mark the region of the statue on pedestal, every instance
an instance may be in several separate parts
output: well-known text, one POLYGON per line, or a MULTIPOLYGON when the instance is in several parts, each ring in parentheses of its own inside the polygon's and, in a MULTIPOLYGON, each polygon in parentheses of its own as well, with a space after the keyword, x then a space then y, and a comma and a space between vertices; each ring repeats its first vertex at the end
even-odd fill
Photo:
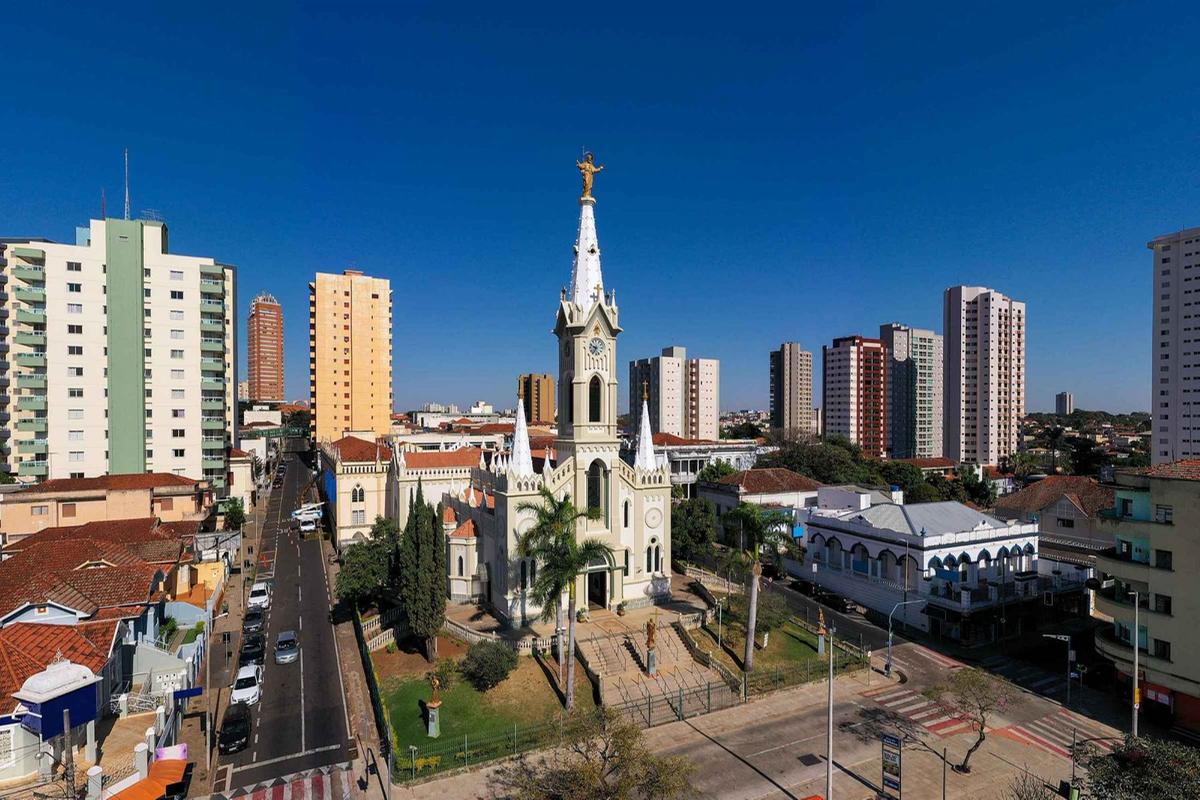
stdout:
POLYGON ((647 621, 645 629, 646 635, 646 667, 647 674, 652 676, 656 675, 657 671, 656 635, 657 627, 656 620, 652 618, 647 621))
POLYGON ((594 179, 594 175, 604 170, 604 166, 595 164, 594 161, 594 156, 590 151, 584 154, 583 161, 577 161, 577 167, 581 173, 583 189, 581 199, 592 199, 592 191, 594 179))

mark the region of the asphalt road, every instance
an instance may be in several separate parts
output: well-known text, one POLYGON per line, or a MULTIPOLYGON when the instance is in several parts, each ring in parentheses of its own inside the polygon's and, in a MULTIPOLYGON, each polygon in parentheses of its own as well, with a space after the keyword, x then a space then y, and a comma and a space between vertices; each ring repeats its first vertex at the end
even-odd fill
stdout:
POLYGON ((253 711, 253 732, 249 746, 239 753, 222 756, 215 770, 219 785, 229 789, 348 760, 349 727, 333 630, 329 618, 329 601, 321 543, 318 539, 303 540, 290 526, 290 513, 296 506, 298 494, 311 474, 295 453, 285 455, 286 472, 281 486, 272 492, 256 558, 260 576, 275 581, 266 628, 267 654, 265 660, 262 698, 253 711), (302 647, 299 661, 277 666, 273 659, 273 645, 280 631, 296 631, 302 647))
MULTIPOLYGON (((763 581, 765 590, 782 596, 794 614, 816 624, 819 617, 819 611, 823 611, 826 623, 834 627, 837 638, 878 651, 886 648, 888 638, 886 629, 881 629, 857 613, 842 613, 823 605, 791 588, 787 579, 781 579, 777 581, 763 581)), ((894 632, 894 645, 898 645, 904 641, 897 628, 894 632)))

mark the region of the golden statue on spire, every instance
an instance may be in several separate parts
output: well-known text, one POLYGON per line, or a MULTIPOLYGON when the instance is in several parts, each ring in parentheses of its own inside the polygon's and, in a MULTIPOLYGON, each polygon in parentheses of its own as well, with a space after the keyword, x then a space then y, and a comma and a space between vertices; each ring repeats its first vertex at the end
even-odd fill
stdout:
POLYGON ((577 161, 576 165, 581 174, 583 191, 580 199, 593 199, 592 190, 594 179, 594 175, 604 170, 604 166, 595 164, 593 152, 586 152, 583 157, 583 161, 577 161))

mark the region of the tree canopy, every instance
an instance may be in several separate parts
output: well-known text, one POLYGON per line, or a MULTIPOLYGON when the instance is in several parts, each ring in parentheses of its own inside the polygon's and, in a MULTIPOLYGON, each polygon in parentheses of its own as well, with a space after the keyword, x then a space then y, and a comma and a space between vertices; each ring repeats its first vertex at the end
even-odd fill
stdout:
POLYGON ((706 499, 694 498, 683 501, 672 508, 671 531, 672 556, 684 560, 694 560, 700 557, 711 555, 716 535, 716 513, 714 504, 706 499))
POLYGON ((443 623, 446 601, 446 563, 445 544, 440 515, 424 499, 423 488, 419 481, 416 496, 398 546, 398 597, 411 634, 425 642, 427 658, 433 659, 433 640, 443 623))
POLYGON ((1200 749, 1170 740, 1144 738, 1130 739, 1108 753, 1090 752, 1083 760, 1088 774, 1085 779, 1086 796, 1095 800, 1197 800, 1200 796, 1200 749))
POLYGON ((738 471, 735 467, 727 462, 720 460, 713 460, 706 465, 696 476, 699 481, 704 481, 713 482, 732 474, 738 471))

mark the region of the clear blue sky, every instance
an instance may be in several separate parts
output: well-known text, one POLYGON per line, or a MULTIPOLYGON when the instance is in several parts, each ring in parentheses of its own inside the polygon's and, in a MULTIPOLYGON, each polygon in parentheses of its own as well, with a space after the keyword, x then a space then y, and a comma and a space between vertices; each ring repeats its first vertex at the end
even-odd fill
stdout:
POLYGON ((130 147, 134 209, 156 208, 170 224, 172 250, 238 264, 242 307, 259 290, 272 291, 285 306, 288 395, 307 395, 307 283, 314 271, 353 267, 391 278, 395 300, 395 395, 401 409, 429 400, 512 402, 518 371, 554 371, 553 317, 559 288, 569 277, 579 183, 572 161, 586 144, 608 168, 597 180, 597 216, 607 285, 616 289, 622 312, 621 360, 648 355, 673 342, 722 361, 722 407, 766 407, 768 350, 794 339, 819 354, 821 343, 893 320, 941 330, 941 289, 954 283, 986 284, 1027 302, 1029 408, 1050 408, 1056 390, 1073 390, 1081 407, 1127 410, 1148 407, 1151 296, 1147 239, 1200 222, 1200 52, 1190 40, 1200 16, 1195 4, 1101 3, 782 4, 778 10, 690 4, 671 11, 646 4, 381 4, 351 10, 251 3, 180 10, 175 3, 9 7, 4 16, 10 50, 0 77, 8 120, 0 129, 0 234, 71 238, 74 226, 98 214, 101 186, 119 214, 122 147, 130 147))

